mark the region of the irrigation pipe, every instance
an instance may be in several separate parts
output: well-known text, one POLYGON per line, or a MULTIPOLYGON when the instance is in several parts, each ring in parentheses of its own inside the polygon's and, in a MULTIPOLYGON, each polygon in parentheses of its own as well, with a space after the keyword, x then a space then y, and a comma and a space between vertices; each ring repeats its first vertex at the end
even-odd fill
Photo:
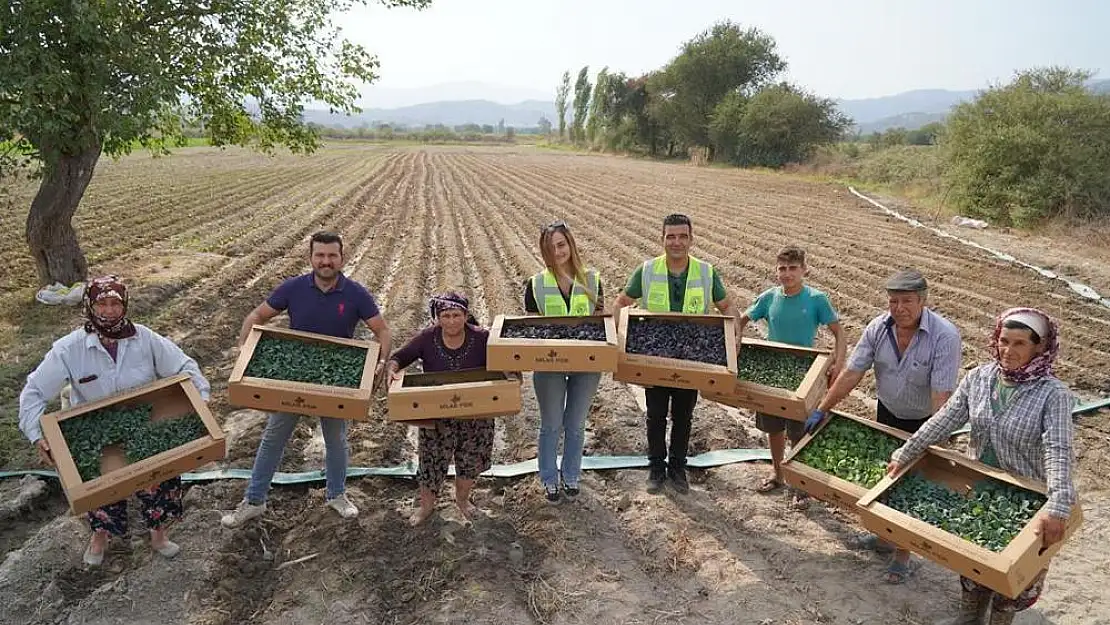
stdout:
MULTIPOLYGON (((708 468, 742 462, 770 460, 770 452, 766 448, 751 449, 731 449, 710 451, 690 457, 687 463, 689 467, 708 468)), ((640 468, 648 468, 648 459, 643 456, 585 456, 582 460, 582 470, 606 470, 640 468)), ((415 478, 417 469, 415 462, 392 467, 350 467, 347 471, 347 477, 365 477, 370 476, 404 478, 415 478)), ((228 479, 249 480, 251 473, 250 469, 221 469, 209 471, 182 474, 184 482, 204 482, 228 479)), ((539 472, 536 458, 512 464, 495 465, 481 475, 487 477, 510 478, 539 472)), ((276 473, 273 484, 284 485, 318 482, 325 480, 324 470, 276 473)), ((27 475, 57 478, 57 474, 54 470, 28 469, 24 470, 0 471, 0 479, 20 477, 27 475)), ((449 474, 455 474, 453 465, 449 474)))
POLYGON ((923 228, 938 236, 956 241, 966 246, 972 247, 985 252, 995 257, 1035 272, 1046 278, 1062 281, 1074 292, 1084 298, 1101 304, 1105 307, 1110 308, 1110 297, 1102 296, 1090 286, 1070 280, 1054 272, 1032 264, 1024 262, 1009 254, 982 245, 973 241, 957 236, 938 228, 926 225, 918 220, 906 216, 857 191, 854 187, 848 186, 849 192, 859 198, 864 200, 883 211, 887 214, 918 228, 923 228))

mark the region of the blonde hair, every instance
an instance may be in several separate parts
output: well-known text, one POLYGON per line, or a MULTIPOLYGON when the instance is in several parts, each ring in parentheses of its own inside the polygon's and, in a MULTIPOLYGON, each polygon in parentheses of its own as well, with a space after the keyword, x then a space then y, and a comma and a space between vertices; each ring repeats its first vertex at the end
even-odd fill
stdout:
POLYGON ((582 286, 592 306, 597 304, 597 294, 589 289, 585 266, 580 256, 577 245, 568 225, 564 222, 560 221, 543 229, 539 241, 539 247, 545 267, 558 277, 559 271, 555 261, 554 245, 552 239, 555 232, 561 232, 566 239, 570 252, 569 262, 571 269, 571 278, 582 286))

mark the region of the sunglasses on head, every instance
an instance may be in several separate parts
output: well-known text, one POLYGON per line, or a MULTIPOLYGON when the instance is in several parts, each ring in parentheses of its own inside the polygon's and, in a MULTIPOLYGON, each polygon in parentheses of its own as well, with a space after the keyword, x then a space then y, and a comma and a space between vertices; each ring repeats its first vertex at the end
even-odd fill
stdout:
POLYGON ((552 231, 560 228, 567 229, 568 227, 567 223, 563 220, 559 220, 550 224, 543 229, 544 232, 548 231, 552 231))

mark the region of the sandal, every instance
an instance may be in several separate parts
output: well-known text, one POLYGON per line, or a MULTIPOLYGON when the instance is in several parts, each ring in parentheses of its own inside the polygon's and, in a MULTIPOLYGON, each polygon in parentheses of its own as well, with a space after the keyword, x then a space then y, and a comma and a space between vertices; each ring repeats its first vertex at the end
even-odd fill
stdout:
POLYGON ((846 542, 849 548, 856 551, 874 551, 881 554, 893 553, 894 549, 890 544, 880 540, 877 535, 870 533, 861 533, 849 538, 846 542))
POLYGON ((917 572, 921 565, 921 561, 911 557, 906 563, 901 563, 896 561, 892 561, 885 571, 884 581, 889 584, 895 585, 899 585, 904 583, 917 572))
POLYGON ((766 479, 757 487, 756 492, 763 494, 767 494, 772 493, 782 488, 784 485, 777 477, 771 477, 766 479))

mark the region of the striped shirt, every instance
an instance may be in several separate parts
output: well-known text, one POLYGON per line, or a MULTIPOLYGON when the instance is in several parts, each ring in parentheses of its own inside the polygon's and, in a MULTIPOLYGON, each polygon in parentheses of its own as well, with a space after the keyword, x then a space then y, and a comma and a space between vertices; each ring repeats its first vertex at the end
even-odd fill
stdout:
POLYGON ((961 362, 961 340, 959 331, 952 323, 925 307, 917 331, 905 353, 899 353, 893 319, 889 313, 882 314, 869 323, 848 361, 847 369, 861 373, 874 366, 877 397, 897 418, 907 420, 925 419, 933 413, 932 392, 947 393, 956 389, 961 362))
POLYGON ((1042 378, 1018 385, 1008 405, 992 404, 992 392, 998 383, 999 367, 995 361, 978 367, 969 372, 945 406, 924 424, 891 458, 902 465, 916 458, 930 445, 943 441, 954 431, 970 421, 972 435, 967 455, 978 460, 987 447, 992 449, 1000 467, 1008 472, 1047 483, 1048 510, 1054 517, 1067 518, 1076 500, 1076 492, 1073 480, 1074 458, 1073 441, 1074 427, 1072 417, 1075 398, 1064 383, 1053 377, 1042 378))

